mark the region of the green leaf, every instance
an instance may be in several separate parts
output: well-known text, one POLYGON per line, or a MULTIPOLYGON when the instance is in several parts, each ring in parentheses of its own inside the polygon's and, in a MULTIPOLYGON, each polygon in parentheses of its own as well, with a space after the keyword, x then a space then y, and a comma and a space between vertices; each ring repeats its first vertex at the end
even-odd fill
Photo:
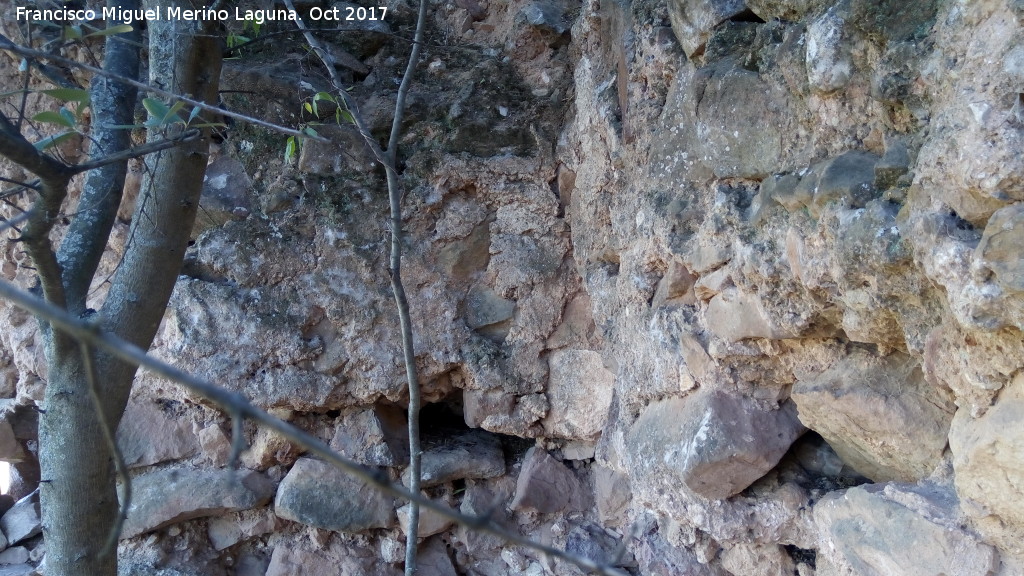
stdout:
POLYGON ((333 103, 337 103, 335 99, 330 93, 324 92, 318 92, 314 97, 314 102, 321 100, 326 100, 333 103))
POLYGON ((341 110, 339 107, 338 112, 340 115, 341 119, 348 123, 354 124, 355 122, 354 118, 350 112, 346 110, 341 110))
POLYGON ((74 114, 69 110, 65 108, 59 109, 59 113, 66 121, 70 123, 69 127, 73 127, 81 116, 81 104, 74 114))
MULTIPOLYGON (((70 121, 67 117, 60 113, 52 111, 45 111, 37 114, 32 117, 33 121, 60 125, 69 128, 74 128, 75 124, 73 117, 70 121)), ((63 108, 62 111, 66 111, 63 108)))
POLYGON ((56 88, 41 91, 44 94, 66 102, 72 101, 82 103, 89 103, 89 95, 88 91, 83 89, 63 88, 56 88))
POLYGON ((172 123, 175 117, 177 122, 184 123, 184 122, 177 113, 183 109, 185 105, 184 101, 179 101, 171 106, 167 114, 163 119, 163 123, 172 123))
POLYGON ((306 126, 302 131, 306 134, 314 138, 319 137, 319 134, 310 126, 306 126))
POLYGON ((35 148, 40 151, 44 151, 61 143, 68 140, 77 134, 77 132, 69 131, 56 135, 50 136, 39 141, 34 144, 35 148))
POLYGON ((149 113, 151 116, 159 121, 166 117, 170 110, 164 103, 153 98, 144 98, 142 103, 144 107, 149 113))
POLYGON ((203 110, 199 107, 197 106, 192 109, 192 110, 189 115, 189 117, 187 123, 191 123, 201 112, 203 110))
POLYGON ((308 102, 304 102, 303 105, 304 109, 309 113, 313 113, 313 109, 311 104, 308 102))
POLYGON ((287 164, 290 164, 295 155, 297 147, 297 141, 295 136, 289 136, 287 140, 286 145, 284 156, 284 159, 287 164))
POLYGON ((102 37, 119 34, 133 31, 133 26, 126 24, 122 24, 120 25, 114 26, 103 29, 87 34, 86 37, 102 37))

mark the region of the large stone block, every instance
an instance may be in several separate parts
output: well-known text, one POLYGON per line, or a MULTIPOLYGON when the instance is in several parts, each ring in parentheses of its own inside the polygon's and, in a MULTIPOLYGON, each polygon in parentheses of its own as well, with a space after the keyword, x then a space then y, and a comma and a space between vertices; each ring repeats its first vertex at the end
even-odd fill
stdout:
POLYGON ((980 242, 975 252, 975 258, 995 274, 995 283, 1006 290, 1017 293, 1024 292, 1024 254, 1020 251, 1024 244, 1024 204, 1015 204, 996 211, 989 219, 980 242))
POLYGON ((158 470, 137 476, 132 481, 133 496, 122 531, 121 538, 127 538, 187 520, 210 516, 219 516, 229 513, 261 506, 269 501, 275 490, 271 480, 259 473, 239 470, 234 473, 225 470, 181 469, 175 468, 158 470))
POLYGON ((358 532, 374 528, 385 528, 394 525, 394 503, 392 498, 383 494, 379 489, 341 471, 327 463, 309 458, 301 458, 295 464, 281 483, 274 502, 275 512, 280 517, 312 526, 342 532, 358 532))
MULTIPOLYGON (((738 64, 734 58, 730 57, 715 64, 695 70, 681 71, 667 98, 660 124, 654 135, 653 153, 665 167, 685 173, 686 179, 698 181, 713 178, 741 178, 762 179, 771 174, 792 170, 805 165, 811 160, 811 150, 802 139, 789 140, 781 138, 779 134, 798 134, 801 130, 797 119, 798 101, 788 88, 738 64)), ((701 272, 700 268, 689 265, 690 270, 701 272)))
POLYGON ((543 513, 555 513, 565 511, 581 511, 589 507, 587 493, 578 478, 566 467, 541 449, 534 447, 527 452, 517 481, 515 494, 510 508, 516 510, 522 509, 533 510, 543 513))
POLYGON ((795 406, 788 402, 775 410, 752 400, 718 391, 702 390, 685 398, 674 398, 653 403, 644 411, 628 433, 626 441, 631 475, 635 481, 683 485, 693 492, 710 499, 723 499, 742 491, 774 467, 792 444, 805 430, 797 419, 795 406))
POLYGON ((792 397, 798 408, 801 422, 823 436, 846 463, 865 476, 876 481, 916 481, 929 475, 938 464, 946 444, 946 438, 955 408, 950 399, 925 381, 919 361, 900 352, 882 358, 861 349, 854 349, 850 354, 816 377, 798 382, 793 388, 792 397))
POLYGON ((39 534, 42 530, 39 506, 39 498, 37 494, 33 493, 21 499, 0 518, 0 528, 2 528, 5 541, 5 545, 12 545, 39 534))
POLYGON ((409 452, 406 438, 407 430, 407 422, 405 414, 400 408, 389 406, 376 406, 370 409, 344 415, 331 441, 331 448, 338 451, 343 455, 362 464, 376 466, 403 466, 408 464, 409 452))
MULTIPOLYGON (((421 458, 421 487, 428 487, 446 483, 454 480, 491 478, 504 475, 506 470, 503 450, 499 437, 481 430, 471 430, 447 434, 442 437, 428 437, 423 439, 423 452, 421 458)), ((410 482, 407 470, 403 478, 407 486, 410 482)))
POLYGON ((951 576, 989 576, 999 565, 995 550, 960 527, 956 495, 948 487, 897 484, 860 486, 826 496, 814 507, 814 517, 825 540, 820 549, 825 554, 837 554, 860 575, 869 576, 897 575, 904 576, 933 576, 939 574, 951 576))
POLYGON ((117 431, 117 440, 127 467, 137 467, 146 466, 170 460, 182 459, 193 455, 200 449, 199 441, 188 420, 175 413, 174 408, 143 400, 144 401, 130 401, 117 431))
POLYGON ((968 410, 960 409, 953 420, 949 436, 949 445, 954 457, 955 483, 958 494, 966 503, 965 510, 978 521, 979 528, 1003 542, 1014 542, 1018 553, 1024 552, 1021 540, 1024 535, 1024 498, 1021 494, 1021 488, 1024 484, 1024 428, 1020 425, 1024 418, 1024 375, 1018 375, 1000 394, 997 402, 979 418, 972 418, 968 410))
POLYGON ((604 427, 614 388, 615 376, 604 367, 600 353, 584 350, 558 350, 551 353, 549 360, 549 382, 547 393, 550 406, 549 412, 542 422, 547 435, 555 437, 585 439, 598 437, 604 427))

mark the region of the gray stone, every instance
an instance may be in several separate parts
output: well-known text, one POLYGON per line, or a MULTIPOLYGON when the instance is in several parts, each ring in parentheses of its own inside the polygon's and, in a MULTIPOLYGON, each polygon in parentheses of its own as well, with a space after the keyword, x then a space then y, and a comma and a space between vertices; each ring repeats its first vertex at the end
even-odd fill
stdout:
POLYGON ((957 493, 965 503, 965 508, 985 534, 995 538, 1003 545, 1011 541, 1019 554, 1021 539, 1024 535, 1024 499, 1020 494, 1020 487, 1024 485, 1024 463, 1019 456, 1024 453, 1024 431, 1020 425, 1024 415, 1024 375, 1019 374, 1001 392, 996 403, 978 418, 972 418, 968 410, 960 409, 953 420, 949 435, 949 446, 952 453, 957 493))
POLYGON ((792 398, 799 408, 800 421, 823 436, 846 464, 875 481, 899 480, 914 481, 928 476, 938 464, 946 444, 946 438, 955 408, 949 398, 940 394, 925 381, 919 361, 905 354, 894 353, 886 357, 880 357, 857 348, 819 375, 800 381, 793 387, 792 398))
POLYGON ((570 24, 565 17, 565 7, 561 2, 545 1, 533 1, 522 9, 521 13, 529 25, 561 34, 569 30, 570 24))
MULTIPOLYGON (((448 517, 428 508, 420 507, 417 533, 419 538, 423 538, 446 531, 454 524, 454 521, 448 517)), ((411 510, 411 505, 407 504, 398 509, 399 528, 406 534, 409 523, 409 517, 411 510)))
MULTIPOLYGON (((504 454, 499 437, 481 430, 471 430, 463 432, 456 432, 441 438, 425 438, 423 442, 423 453, 421 459, 421 487, 434 486, 455 480, 466 479, 492 478, 505 474, 504 454)), ((404 479, 408 486, 408 470, 404 479)))
POLYGON ((20 500, 0 518, 0 526, 8 544, 12 545, 37 535, 42 531, 39 506, 39 498, 37 493, 33 492, 20 500))
POLYGON ((593 469, 595 502, 599 518, 602 523, 611 526, 621 525, 626 519, 626 513, 632 498, 628 475, 597 464, 593 469))
POLYGON ((28 549, 22 546, 16 546, 7 549, 0 553, 0 565, 23 564, 29 562, 29 553, 28 549))
POLYGON ((422 576, 458 576, 448 551, 447 546, 441 538, 430 538, 419 545, 418 552, 417 575, 422 576))
POLYGON ((689 547, 668 541, 661 530, 653 530, 652 533, 643 536, 630 547, 636 557, 640 569, 638 573, 643 574, 701 576, 732 576, 717 562, 712 563, 702 562, 694 550, 689 547))
POLYGON ((590 522, 572 528, 566 539, 565 547, 566 551, 579 557, 589 559, 600 565, 623 567, 636 567, 635 558, 625 549, 620 557, 616 557, 620 544, 619 539, 613 537, 600 526, 590 522))
POLYGON ((516 491, 510 508, 514 510, 533 510, 543 513, 556 513, 564 511, 582 511, 588 507, 586 491, 577 477, 566 467, 540 448, 533 447, 526 453, 516 485, 516 491))
POLYGON ((847 24, 848 12, 848 3, 840 2, 814 20, 808 27, 806 39, 806 64, 808 81, 812 89, 825 93, 833 92, 845 87, 849 82, 853 72, 853 65, 849 48, 850 38, 847 24))
POLYGON ((975 251, 975 257, 986 268, 994 273, 996 283, 1005 290, 1017 293, 1024 292, 1024 258, 1021 251, 1024 246, 1024 204, 1015 204, 996 211, 989 219, 980 242, 975 251))
POLYGON ((0 566, 0 576, 28 576, 38 574, 35 567, 29 564, 17 564, 19 565, 4 566, 0 566))
POLYGON ((117 441, 126 464, 130 468, 150 465, 166 461, 186 458, 197 453, 200 446, 197 436, 194 432, 190 421, 174 411, 172 406, 165 406, 146 400, 134 400, 129 402, 117 432, 117 441))
POLYGON ((221 515, 232 512, 258 507, 267 503, 274 494, 274 485, 267 477, 259 473, 243 470, 236 471, 205 469, 172 468, 152 471, 136 476, 132 481, 133 496, 122 531, 121 538, 128 538, 177 523, 196 518, 221 515))
MULTIPOLYGON (((780 134, 800 132, 796 114, 798 103, 786 87, 742 66, 731 57, 714 64, 676 76, 673 87, 667 98, 660 124, 653 135, 652 152, 658 168, 692 181, 701 181, 713 178, 739 178, 762 179, 771 174, 791 170, 810 161, 811 151, 803 140, 792 142, 780 138, 780 134)), ((690 270, 699 274, 702 270, 687 263, 690 270)))
POLYGON ((933 576, 937 574, 952 576, 987 576, 995 571, 999 564, 995 550, 961 528, 956 497, 951 489, 932 485, 916 485, 886 484, 860 486, 843 491, 830 493, 814 507, 814 518, 826 540, 820 548, 822 554, 837 553, 860 575, 873 576, 896 574, 903 576, 933 576))
POLYGON ((200 204, 192 234, 193 239, 210 228, 218 227, 229 221, 246 219, 252 208, 249 195, 252 182, 239 161, 226 155, 221 155, 210 164, 206 170, 200 204))
POLYGON ((712 29, 720 23, 746 10, 746 3, 742 0, 672 0, 668 5, 672 28, 684 51, 689 58, 701 52, 710 35, 712 29))
POLYGON ((818 177, 815 183, 813 200, 810 208, 816 217, 826 205, 832 202, 842 202, 846 207, 862 208, 877 195, 873 185, 875 176, 874 169, 878 156, 869 152, 853 150, 826 161, 816 170, 818 177))
POLYGON ((510 326, 510 320, 514 317, 516 309, 516 303, 502 298, 488 286, 477 284, 470 290, 465 302, 465 316, 467 325, 475 330, 496 341, 502 341, 507 336, 510 326))
POLYGON ((403 410, 394 406, 376 405, 370 409, 343 415, 330 444, 331 448, 345 456, 362 464, 373 466, 403 466, 408 464, 409 454, 407 439, 407 419, 403 410))
POLYGON ((586 350, 555 350, 549 356, 549 381, 547 389, 549 412, 542 422, 547 435, 560 438, 591 439, 598 436, 605 424, 615 385, 615 376, 604 367, 601 355, 595 352, 586 350))
POLYGON ((281 483, 274 502, 275 512, 280 517, 316 527, 343 532, 358 532, 373 528, 386 528, 394 525, 394 501, 377 488, 347 474, 324 462, 308 458, 301 458, 295 464, 281 483))
POLYGON ((805 430, 796 417, 795 406, 788 402, 773 409, 749 399, 714 390, 702 389, 685 398, 674 398, 651 403, 643 412, 627 434, 626 443, 631 477, 636 481, 651 483, 683 484, 693 492, 709 499, 724 499, 742 491, 774 467, 792 444, 805 430))
POLYGON ((751 220, 752 224, 758 224, 763 217, 763 213, 775 202, 785 207, 789 212, 793 212, 807 204, 811 200, 809 195, 805 198, 799 197, 796 193, 801 178, 794 174, 784 174, 780 175, 769 175, 760 183, 756 209, 752 211, 751 220))
POLYGON ((565 442, 561 447, 561 453, 564 460, 589 460, 595 457, 596 449, 596 441, 576 440, 565 442))

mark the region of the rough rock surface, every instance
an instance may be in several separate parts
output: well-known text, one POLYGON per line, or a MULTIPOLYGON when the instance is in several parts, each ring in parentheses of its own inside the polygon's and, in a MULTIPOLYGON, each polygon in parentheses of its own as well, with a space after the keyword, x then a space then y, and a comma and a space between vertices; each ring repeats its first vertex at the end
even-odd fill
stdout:
POLYGON ((939 463, 946 445, 955 408, 952 402, 925 382, 919 362, 901 352, 880 358, 857 348, 828 369, 807 380, 801 380, 794 386, 792 398, 797 405, 801 422, 823 436, 844 461, 863 475, 878 482, 897 480, 908 482, 927 478, 939 463))
POLYGON ((700 397, 687 400, 675 399, 651 404, 642 414, 629 432, 626 442, 630 460, 628 467, 635 482, 666 485, 681 483, 691 491, 709 499, 724 499, 745 489, 776 465, 792 443, 805 430, 797 420, 795 407, 790 403, 774 408, 767 408, 726 393, 702 390, 697 393, 700 397))
MULTIPOLYGON (((486 514, 529 537, 596 555, 633 529, 624 557, 637 574, 849 576, 853 574, 1024 574, 1020 420, 1024 353, 1024 293, 1020 252, 1024 195, 1024 13, 1021 1, 773 0, 458 0, 431 5, 423 60, 412 83, 399 147, 405 238, 403 266, 423 398, 428 495, 469 514, 486 514), (928 558, 908 565, 906 549, 925 550, 928 558)), ((388 212, 383 175, 349 126, 319 127, 333 142, 304 146, 296 162, 284 162, 281 138, 239 121, 223 131, 203 197, 204 212, 152 353, 225 386, 393 479, 405 476, 404 413, 408 400, 387 266, 388 212)), ((122 573, 136 575, 399 574, 402 554, 391 501, 328 471, 264 425, 244 424, 242 465, 278 482, 279 511, 301 521, 274 520, 253 494, 217 504, 204 500, 217 482, 195 482, 179 492, 169 471, 226 467, 232 442, 228 414, 143 370, 120 434, 140 483, 163 477, 161 488, 136 494, 147 507, 176 502, 166 529, 121 541, 122 573), (197 505, 215 517, 169 521, 197 505), (356 512, 367 516, 343 528, 333 523, 356 512)), ((15 455, 12 492, 23 497, 38 486, 36 417, 48 377, 43 340, 32 316, 0 303, 0 420, 11 424, 1 457, 15 455)), ((327 87, 313 56, 298 43, 255 44, 224 67, 224 104, 295 128, 315 122, 301 106, 327 87)), ((385 18, 324 39, 374 135, 387 134, 415 17, 410 5, 397 3, 385 18)), ((427 516, 425 545, 441 574, 576 574, 568 565, 427 516)), ((35 269, 14 230, 5 230, 0 243, 0 276, 24 288, 35 285, 35 269)), ((127 222, 117 221, 99 276, 112 273, 131 236, 127 222)), ((21 87, 17 60, 0 59, 1 83, 21 87)), ((0 216, 12 217, 32 200, 27 194, 5 197, 0 216)), ((30 115, 59 105, 35 93, 27 101, 30 115)), ((21 542, 37 566, 44 547, 35 535, 21 542)), ((17 182, 31 176, 0 162, 0 176, 17 182)), ((100 309, 107 285, 97 280, 88 305, 100 309)), ((76 210, 77 187, 64 210, 76 210)), ((65 146, 67 160, 84 151, 65 146)))
POLYGON ((822 536, 826 544, 821 550, 837 552, 856 574, 898 574, 910 576, 941 574, 961 576, 985 576, 996 571, 999 564, 996 551, 959 526, 959 513, 956 496, 950 487, 932 486, 913 486, 892 483, 880 485, 866 485, 831 494, 815 505, 815 518, 822 529, 822 536))
POLYGON ((357 532, 373 528, 382 528, 392 526, 394 522, 394 510, 393 501, 368 484, 347 475, 327 463, 309 458, 301 458, 291 469, 278 488, 274 503, 274 510, 278 517, 325 529, 346 532, 357 532))
POLYGON ((1024 435, 1017 423, 1024 414, 1024 376, 1018 375, 1002 393, 995 405, 979 418, 972 418, 968 412, 962 409, 957 412, 949 437, 949 445, 952 453, 957 492, 966 504, 965 511, 977 520, 979 529, 1016 553, 1022 552, 1021 538, 1024 534, 1024 501, 1017 496, 1024 479, 1024 465, 1018 457, 1024 450, 1024 435))
POLYGON ((270 479, 256 472, 242 471, 232 474, 228 471, 180 468, 168 468, 144 473, 132 479, 133 498, 127 512, 121 535, 122 539, 131 537, 190 519, 211 516, 218 516, 228 513, 258 507, 267 503, 274 494, 274 484, 270 479))

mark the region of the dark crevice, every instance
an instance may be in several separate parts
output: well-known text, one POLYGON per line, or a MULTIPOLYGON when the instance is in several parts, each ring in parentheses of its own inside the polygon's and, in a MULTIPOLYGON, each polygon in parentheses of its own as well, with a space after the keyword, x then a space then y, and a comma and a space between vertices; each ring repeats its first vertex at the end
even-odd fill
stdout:
POLYGON ((741 12, 728 19, 731 21, 738 22, 766 23, 765 20, 756 15, 753 11, 748 9, 741 12))

